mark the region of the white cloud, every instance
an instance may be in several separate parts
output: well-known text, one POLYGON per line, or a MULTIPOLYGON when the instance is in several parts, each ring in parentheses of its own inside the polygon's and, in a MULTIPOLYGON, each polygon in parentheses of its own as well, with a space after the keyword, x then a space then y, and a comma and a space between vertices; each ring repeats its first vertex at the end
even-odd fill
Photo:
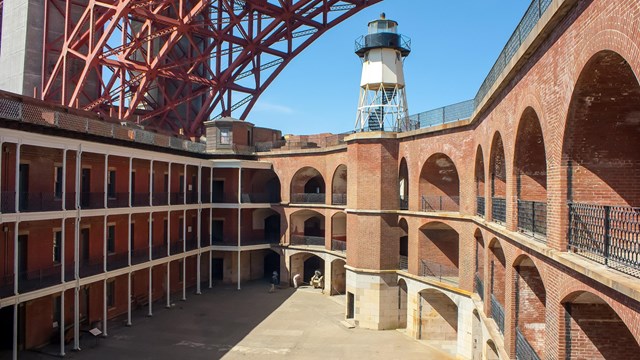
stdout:
POLYGON ((258 101, 255 106, 253 110, 259 112, 268 112, 284 114, 292 114, 295 112, 294 109, 284 105, 276 104, 266 101, 258 101))

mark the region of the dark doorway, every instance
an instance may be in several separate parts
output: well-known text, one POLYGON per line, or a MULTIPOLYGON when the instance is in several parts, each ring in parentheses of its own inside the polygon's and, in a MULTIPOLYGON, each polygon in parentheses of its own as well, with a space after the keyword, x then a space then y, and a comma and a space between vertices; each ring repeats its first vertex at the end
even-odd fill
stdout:
POLYGON ((348 292, 347 295, 347 319, 353 319, 354 317, 355 303, 355 298, 353 293, 348 292))
POLYGON ((222 281, 224 276, 224 259, 220 258, 212 258, 211 262, 212 272, 212 276, 213 280, 215 280, 222 281))
POLYGON ((28 276, 27 272, 28 266, 28 248, 27 244, 28 240, 28 235, 18 235, 18 266, 19 276, 20 280, 27 280, 28 276))
POLYGON ((81 261, 83 265, 87 265, 89 261, 90 253, 90 229, 88 228, 84 228, 82 229, 81 230, 81 261))
POLYGON ((8 306, 0 309, 0 350, 12 350, 13 334, 13 322, 14 306, 8 306))
POLYGON ((167 173, 165 173, 163 179, 163 191, 165 194, 169 192, 169 177, 167 173))
POLYGON ((280 268, 280 256, 278 253, 269 250, 269 252, 264 258, 264 278, 270 279, 274 271, 277 271, 281 275, 280 268))
POLYGON ((20 164, 19 169, 19 184, 20 188, 19 199, 19 210, 24 211, 28 209, 29 179, 29 164, 20 164))
POLYGON ((213 220, 212 223, 212 240, 214 243, 218 242, 223 242, 223 229, 224 221, 222 220, 213 220))
POLYGON ((215 179, 212 183, 213 201, 215 203, 221 203, 223 202, 224 194, 224 181, 216 180, 215 179))
POLYGON ((280 236, 280 214, 274 214, 264 219, 264 237, 267 242, 275 242, 275 243, 279 242, 280 236))
POLYGON ((324 232, 321 228, 321 223, 320 225, 321 220, 317 217, 313 217, 308 219, 304 222, 304 235, 307 236, 311 236, 324 237, 324 232))
POLYGON ((81 172, 81 206, 87 208, 90 202, 90 180, 91 170, 87 168, 83 168, 81 172))
POLYGON ((400 250, 399 255, 404 256, 408 256, 408 236, 401 236, 400 239, 400 250))
POLYGON ((321 176, 319 175, 315 177, 314 177, 307 181, 304 188, 304 192, 307 193, 324 193, 324 182, 321 176))
POLYGON ((324 260, 317 256, 312 256, 308 259, 304 261, 304 273, 303 280, 305 283, 309 283, 314 274, 315 271, 318 270, 324 275, 322 276, 327 276, 327 274, 324 274, 324 260))

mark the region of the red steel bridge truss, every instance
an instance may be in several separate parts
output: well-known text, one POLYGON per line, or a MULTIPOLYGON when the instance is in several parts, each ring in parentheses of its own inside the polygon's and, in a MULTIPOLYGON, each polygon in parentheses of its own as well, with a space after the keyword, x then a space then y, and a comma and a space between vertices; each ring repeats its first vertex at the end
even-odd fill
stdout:
POLYGON ((138 122, 143 125, 189 136, 202 135, 204 121, 240 113, 239 119, 245 119, 260 95, 291 60, 326 31, 361 10, 382 0, 43 0, 45 5, 41 95, 44 100, 99 113, 103 116, 138 122))

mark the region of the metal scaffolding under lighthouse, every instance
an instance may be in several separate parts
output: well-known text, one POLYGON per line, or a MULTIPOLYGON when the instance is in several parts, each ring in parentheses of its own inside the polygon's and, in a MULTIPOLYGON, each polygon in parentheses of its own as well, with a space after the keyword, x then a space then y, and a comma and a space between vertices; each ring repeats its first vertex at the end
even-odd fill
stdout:
POLYGON ((402 131, 409 130, 409 122, 403 70, 403 59, 410 54, 410 39, 397 33, 398 22, 386 19, 384 12, 378 20, 371 21, 368 25, 368 34, 356 40, 356 54, 363 60, 360 94, 355 131, 402 131))

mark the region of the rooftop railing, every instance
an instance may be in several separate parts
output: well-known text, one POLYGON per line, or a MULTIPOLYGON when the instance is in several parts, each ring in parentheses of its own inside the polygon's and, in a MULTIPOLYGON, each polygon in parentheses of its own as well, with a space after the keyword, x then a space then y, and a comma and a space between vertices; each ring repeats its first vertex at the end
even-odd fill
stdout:
POLYGON ((540 360, 540 358, 535 351, 532 346, 524 336, 520 330, 520 329, 516 328, 516 359, 531 360, 540 360))
POLYGON ((493 294, 491 294, 491 316, 495 321, 501 333, 504 334, 505 322, 505 317, 504 310, 502 306, 493 294))
POLYGON ((291 203, 298 204, 302 204, 306 203, 313 204, 325 204, 325 193, 295 193, 291 195, 291 203))
POLYGON ((443 282, 449 283, 457 286, 459 279, 459 271, 457 267, 450 265, 445 265, 433 262, 425 259, 421 259, 420 276, 434 279, 438 281, 443 282))
POLYGON ((459 196, 432 196, 424 195, 421 197, 422 211, 426 212, 439 211, 448 211, 455 212, 459 211, 459 196))
POLYGON ((291 235, 291 239, 290 244, 293 245, 319 246, 324 246, 325 244, 325 238, 320 236, 295 235, 291 235))
POLYGON ((547 206, 546 202, 529 201, 519 200, 517 201, 518 213, 518 229, 525 234, 532 237, 537 240, 544 242, 546 241, 547 223, 547 206))

